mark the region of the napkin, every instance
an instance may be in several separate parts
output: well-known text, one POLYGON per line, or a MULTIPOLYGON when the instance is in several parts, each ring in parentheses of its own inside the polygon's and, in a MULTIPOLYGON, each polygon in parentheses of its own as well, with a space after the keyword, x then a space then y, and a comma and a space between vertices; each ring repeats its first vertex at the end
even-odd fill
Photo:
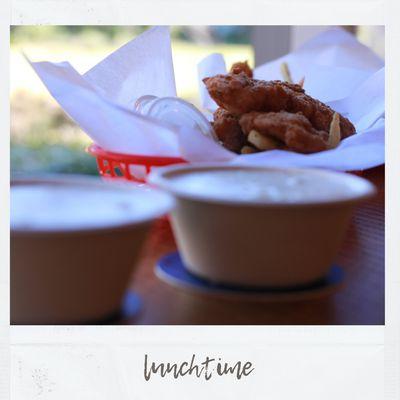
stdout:
POLYGON ((29 62, 54 98, 68 115, 99 145, 104 149, 112 152, 128 154, 139 154, 155 156, 172 156, 179 157, 181 153, 176 130, 161 121, 147 117, 133 111, 133 103, 142 95, 176 96, 169 31, 167 27, 156 27, 147 31, 117 50, 83 75, 79 74, 70 63, 29 62))
MULTIPOLYGON (((235 163, 284 166, 331 168, 341 170, 365 169, 384 163, 384 62, 350 34, 340 29, 331 29, 319 35, 294 52, 254 69, 255 77, 261 79, 281 79, 279 67, 282 61, 288 62, 294 81, 305 75, 305 90, 311 95, 320 99, 352 120, 357 128, 357 135, 344 140, 337 149, 309 155, 276 150, 249 155, 238 155, 227 150, 213 140, 190 127, 180 127, 139 113, 134 110, 134 102, 143 95, 152 95, 160 97, 176 96, 176 92, 169 29, 165 27, 154 27, 121 47, 84 74, 79 74, 70 63, 29 62, 49 91, 68 115, 102 148, 115 153, 181 157, 191 162, 224 161, 235 163)), ((205 113, 209 118, 216 105, 205 89, 202 78, 227 71, 224 59, 221 54, 212 54, 200 62, 198 68, 200 98, 205 113)))

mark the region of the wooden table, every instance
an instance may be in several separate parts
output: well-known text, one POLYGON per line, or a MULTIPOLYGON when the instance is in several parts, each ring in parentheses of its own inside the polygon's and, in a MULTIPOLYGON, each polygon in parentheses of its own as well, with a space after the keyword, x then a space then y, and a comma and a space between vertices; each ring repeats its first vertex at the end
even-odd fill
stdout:
POLYGON ((132 280, 131 288, 142 297, 143 303, 140 313, 130 320, 121 320, 120 323, 137 324, 172 324, 187 325, 194 324, 201 325, 278 324, 315 324, 319 325, 348 324, 376 325, 384 324, 384 168, 380 167, 364 172, 363 176, 373 182, 378 187, 378 194, 372 199, 356 209, 336 263, 345 269, 345 285, 334 294, 313 300, 281 303, 260 303, 217 299, 175 288, 157 278, 154 272, 155 265, 160 256, 177 249, 167 220, 157 221, 152 230, 145 245, 132 280))

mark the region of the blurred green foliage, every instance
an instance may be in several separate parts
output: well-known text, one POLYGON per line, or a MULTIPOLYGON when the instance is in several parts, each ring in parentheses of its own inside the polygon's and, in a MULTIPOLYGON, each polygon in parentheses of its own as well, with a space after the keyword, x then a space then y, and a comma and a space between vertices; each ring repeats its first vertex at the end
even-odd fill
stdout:
POLYGON ((98 175, 95 159, 84 152, 81 146, 76 147, 63 144, 56 144, 50 145, 46 143, 36 144, 11 144, 11 169, 12 173, 65 173, 73 173, 93 175, 98 175))
MULTIPOLYGON (((49 25, 43 25, 39 26, 11 26, 10 31, 10 36, 11 44, 18 44, 25 41, 36 42, 65 39, 72 40, 78 40, 83 37, 96 39, 102 41, 113 41, 121 37, 133 37, 145 31, 150 26, 85 26, 75 25, 71 26, 49 25)), ((228 25, 224 26, 174 26, 170 27, 171 35, 172 39, 178 39, 193 42, 233 43, 242 44, 249 43, 250 39, 250 30, 248 26, 233 26, 228 25)))
POLYGON ((43 98, 33 96, 28 93, 18 92, 12 99, 12 106, 10 156, 12 172, 36 173, 41 172, 97 174, 96 160, 84 151, 87 143, 83 140, 84 136, 74 122, 67 117, 60 107, 55 107, 43 98))

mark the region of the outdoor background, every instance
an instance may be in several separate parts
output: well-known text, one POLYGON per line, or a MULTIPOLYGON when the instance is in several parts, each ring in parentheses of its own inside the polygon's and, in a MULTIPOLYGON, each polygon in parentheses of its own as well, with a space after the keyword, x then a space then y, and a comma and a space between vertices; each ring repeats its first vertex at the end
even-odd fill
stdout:
MULTIPOLYGON (((144 26, 16 26, 11 28, 10 68, 11 134, 11 172, 52 172, 97 174, 95 159, 83 151, 91 140, 64 113, 49 93, 23 57, 23 51, 34 61, 51 61, 56 62, 68 60, 81 73, 85 72, 106 56, 148 28, 144 26)), ((292 33, 290 48, 285 48, 287 40, 285 27, 258 27, 256 31, 253 27, 239 26, 178 26, 171 28, 174 66, 178 95, 195 104, 198 100, 197 63, 203 58, 213 52, 223 53, 228 66, 235 61, 248 60, 251 66, 279 56, 293 49, 325 27, 298 27, 292 33), (272 34, 264 29, 275 29, 272 34)), ((373 27, 345 27, 383 56, 384 50, 383 31, 373 27)))

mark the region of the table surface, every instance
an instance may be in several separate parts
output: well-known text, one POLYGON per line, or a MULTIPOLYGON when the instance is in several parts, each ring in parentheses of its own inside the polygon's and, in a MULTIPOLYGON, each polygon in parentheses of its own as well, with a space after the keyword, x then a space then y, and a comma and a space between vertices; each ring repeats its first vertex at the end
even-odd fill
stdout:
POLYGON ((345 271, 345 283, 336 293, 313 300, 282 302, 251 302, 240 300, 213 298, 202 294, 189 292, 169 285, 155 276, 155 266, 160 257, 177 249, 168 221, 159 219, 153 226, 145 244, 130 285, 131 289, 142 297, 143 304, 139 313, 134 318, 119 320, 120 324, 203 325, 267 325, 271 324, 286 325, 336 325, 347 324, 374 325, 384 324, 384 167, 379 167, 364 172, 363 176, 373 182, 379 188, 376 196, 356 209, 344 241, 336 261, 345 271))

